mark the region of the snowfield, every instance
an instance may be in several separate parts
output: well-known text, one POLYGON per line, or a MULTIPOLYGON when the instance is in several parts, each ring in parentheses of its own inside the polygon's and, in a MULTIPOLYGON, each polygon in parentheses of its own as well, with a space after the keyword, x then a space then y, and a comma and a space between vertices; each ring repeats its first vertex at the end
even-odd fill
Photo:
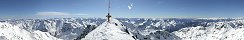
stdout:
POLYGON ((92 31, 87 35, 85 37, 83 40, 134 40, 134 39, 130 34, 125 32, 126 28, 127 27, 123 26, 124 25, 117 20, 116 19, 112 19, 111 22, 105 22, 92 31))
POLYGON ((1 39, 2 40, 62 40, 60 39, 55 37, 46 32, 42 32, 37 30, 38 31, 30 31, 32 32, 28 31, 27 31, 18 27, 19 26, 12 26, 11 24, 5 23, 0 23, 0 31, 1 35, 0 33, 1 39))
POLYGON ((111 22, 107 22, 106 19, 98 18, 49 18, 47 19, 0 19, 0 40, 244 40, 244 18, 116 18, 111 20, 111 22))
POLYGON ((212 26, 205 27, 201 26, 194 27, 182 28, 181 30, 173 32, 175 34, 184 40, 244 40, 244 31, 243 33, 244 29, 243 27, 244 27, 243 23, 244 25, 244 20, 235 20, 237 21, 223 22, 219 22, 211 24, 212 26))

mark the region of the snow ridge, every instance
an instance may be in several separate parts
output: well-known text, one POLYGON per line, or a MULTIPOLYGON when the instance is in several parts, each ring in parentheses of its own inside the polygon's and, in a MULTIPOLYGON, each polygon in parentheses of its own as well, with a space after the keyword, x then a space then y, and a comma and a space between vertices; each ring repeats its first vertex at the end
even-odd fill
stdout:
POLYGON ((81 39, 84 40, 135 40, 132 36, 125 32, 126 28, 127 27, 123 26, 124 25, 117 20, 116 19, 112 19, 111 22, 108 22, 106 21, 102 24, 92 31, 87 35, 86 34, 85 38, 81 39))
POLYGON ((12 25, 8 23, 2 23, 1 21, 0 26, 0 35, 2 40, 62 40, 60 39, 55 37, 50 35, 50 34, 46 32, 42 32, 38 30, 33 32, 29 31, 27 31, 24 29, 19 28, 18 26, 12 25))
POLYGON ((244 40, 244 35, 243 37, 244 31, 243 33, 244 29, 243 27, 244 27, 243 23, 244 25, 244 20, 234 20, 236 21, 222 22, 212 23, 211 26, 205 27, 202 26, 192 27, 183 28, 178 31, 172 32, 175 34, 181 38, 183 39, 181 40, 244 40))

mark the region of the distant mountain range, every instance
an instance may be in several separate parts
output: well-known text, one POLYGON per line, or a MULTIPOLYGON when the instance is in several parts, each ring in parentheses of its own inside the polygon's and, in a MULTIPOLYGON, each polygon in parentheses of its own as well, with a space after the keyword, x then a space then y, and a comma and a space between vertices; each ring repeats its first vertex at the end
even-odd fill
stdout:
MULTIPOLYGON (((244 19, 242 18, 114 18, 125 27, 127 31, 131 33, 130 35, 133 35, 135 39, 146 40, 194 40, 212 40, 210 39, 219 40, 242 40, 244 39, 243 30, 244 32, 243 26, 244 28, 244 19)), ((98 18, 50 18, 48 19, 0 19, 0 40, 48 40, 68 40, 81 39, 86 38, 87 35, 92 31, 97 28, 106 21, 106 19, 98 18)))

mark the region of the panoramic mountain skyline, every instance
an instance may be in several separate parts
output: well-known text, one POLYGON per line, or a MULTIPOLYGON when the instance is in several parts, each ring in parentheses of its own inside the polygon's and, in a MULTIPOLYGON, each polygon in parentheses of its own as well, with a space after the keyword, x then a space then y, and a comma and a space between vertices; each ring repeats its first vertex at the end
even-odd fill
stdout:
POLYGON ((0 0, 0 40, 244 40, 244 0, 0 0))
MULTIPOLYGON (((172 18, 170 17, 177 18, 186 17, 186 18, 205 17, 243 17, 244 9, 244 1, 242 0, 111 0, 111 15, 114 17, 130 17, 134 18, 138 17, 153 18, 172 18)), ((3 17, 7 17, 12 16, 16 17, 17 16, 63 16, 68 17, 66 16, 79 17, 98 17, 103 18, 107 14, 108 0, 1 0, 0 3, 0 16, 3 17)))

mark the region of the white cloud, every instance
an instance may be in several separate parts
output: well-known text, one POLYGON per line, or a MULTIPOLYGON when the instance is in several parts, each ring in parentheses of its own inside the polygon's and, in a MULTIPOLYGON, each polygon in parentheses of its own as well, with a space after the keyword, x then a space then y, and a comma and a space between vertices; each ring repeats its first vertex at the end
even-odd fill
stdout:
POLYGON ((73 14, 61 12, 39 12, 34 15, 43 16, 66 16, 79 15, 89 15, 87 14, 73 14))
POLYGON ((128 6, 128 9, 131 10, 133 8, 130 6, 128 6))
POLYGON ((36 14, 34 15, 45 16, 60 16, 69 15, 71 14, 60 12, 39 12, 36 14))
POLYGON ((133 2, 132 4, 131 2, 129 6, 128 4, 128 9, 131 10, 134 6, 133 2))
POLYGON ((89 15, 87 14, 74 14, 77 15, 89 15))

